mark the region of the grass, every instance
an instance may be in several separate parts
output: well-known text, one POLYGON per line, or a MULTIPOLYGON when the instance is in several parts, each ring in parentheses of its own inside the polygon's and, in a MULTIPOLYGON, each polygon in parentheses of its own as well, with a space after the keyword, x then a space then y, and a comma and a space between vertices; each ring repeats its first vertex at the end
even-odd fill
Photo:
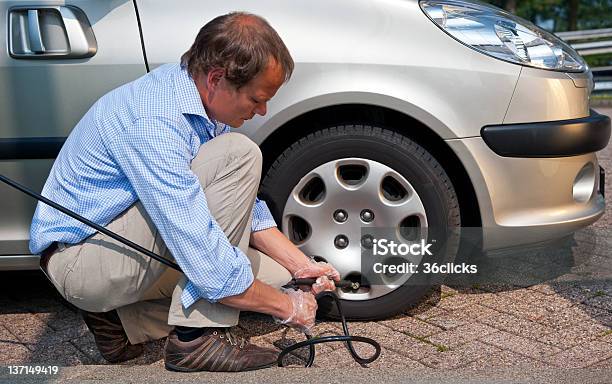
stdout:
POLYGON ((591 95, 591 100, 612 100, 612 93, 597 93, 591 95))
POLYGON ((430 345, 436 347, 437 351, 440 352, 445 352, 449 350, 451 349, 449 347, 442 344, 440 344, 434 343, 427 339, 427 337, 414 335, 415 334, 405 333, 409 336, 422 342, 430 345))
POLYGON ((450 297, 454 296, 458 293, 454 292, 442 292, 440 296, 440 300, 450 297))

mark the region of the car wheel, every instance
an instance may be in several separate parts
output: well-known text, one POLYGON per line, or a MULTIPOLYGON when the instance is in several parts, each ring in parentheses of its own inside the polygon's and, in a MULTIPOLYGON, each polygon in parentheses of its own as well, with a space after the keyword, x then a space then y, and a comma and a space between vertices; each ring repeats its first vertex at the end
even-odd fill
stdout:
MULTIPOLYGON (((331 127, 311 133, 291 145, 274 162, 265 175, 260 192, 284 233, 307 255, 331 263, 340 273, 342 278, 359 282, 361 286, 337 291, 342 300, 344 314, 350 319, 376 319, 394 315, 417 303, 436 282, 424 274, 408 274, 399 285, 397 281, 367 286, 360 272, 363 237, 362 229, 367 227, 396 229, 400 232, 411 231, 420 228, 431 240, 435 227, 438 238, 441 234, 449 239, 444 245, 444 252, 435 253, 437 263, 452 262, 457 252, 460 222, 459 204, 452 183, 442 167, 428 151, 410 139, 394 131, 373 126, 351 125, 331 127)), ((320 304, 320 315, 337 316, 335 308, 327 303, 320 304)))

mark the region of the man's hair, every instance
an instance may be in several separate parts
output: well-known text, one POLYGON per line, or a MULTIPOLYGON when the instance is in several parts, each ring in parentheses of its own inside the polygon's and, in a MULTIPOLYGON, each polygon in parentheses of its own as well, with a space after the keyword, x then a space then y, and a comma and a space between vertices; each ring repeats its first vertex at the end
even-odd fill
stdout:
POLYGON ((201 28, 191 48, 181 56, 181 65, 186 66, 191 77, 202 74, 206 74, 214 68, 223 68, 225 72, 225 77, 234 87, 239 88, 246 84, 264 70, 272 58, 279 64, 284 73, 284 81, 289 80, 295 65, 287 48, 278 34, 263 17, 244 12, 233 12, 215 18, 201 28))

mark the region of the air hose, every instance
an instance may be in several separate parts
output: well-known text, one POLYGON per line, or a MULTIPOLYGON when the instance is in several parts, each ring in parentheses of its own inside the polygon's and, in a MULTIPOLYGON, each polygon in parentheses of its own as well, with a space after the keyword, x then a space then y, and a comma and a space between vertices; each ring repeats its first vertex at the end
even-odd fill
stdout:
MULTIPOLYGON (((372 339, 360 336, 350 336, 345 317, 342 311, 340 300, 335 292, 327 291, 319 293, 316 297, 317 301, 325 297, 329 297, 335 302, 342 324, 344 335, 317 337, 312 337, 306 333, 307 340, 294 344, 282 350, 277 360, 279 368, 284 366, 283 360, 286 355, 297 349, 308 346, 309 348, 309 357, 305 367, 311 367, 314 361, 315 353, 315 345, 328 342, 345 342, 350 354, 356 362, 363 366, 374 361, 379 357, 381 349, 380 345, 372 339), (376 349, 370 358, 363 358, 357 354, 353 347, 352 342, 361 342, 372 345, 376 349)), ((135 243, 87 219, 55 202, 0 174, 0 180, 10 186, 44 203, 114 239, 158 261, 163 264, 180 272, 182 271, 179 265, 155 253, 150 251, 135 243)), ((296 288, 301 285, 305 285, 310 286, 315 283, 315 279, 293 279, 283 288, 296 288)), ((354 283, 350 281, 341 281, 336 283, 337 288, 344 288, 349 287, 354 283)))
MULTIPOLYGON (((278 357, 278 367, 284 367, 283 361, 286 355, 293 351, 301 348, 307 346, 309 347, 309 356, 305 367, 311 367, 314 361, 315 355, 315 349, 314 345, 322 343, 333 342, 345 342, 350 354, 356 362, 363 366, 374 361, 379 357, 381 349, 379 343, 372 339, 360 336, 354 336, 350 335, 345 317, 342 310, 340 300, 336 293, 331 291, 323 291, 316 295, 317 301, 325 297, 329 297, 335 302, 342 325, 344 335, 327 336, 314 338, 307 334, 306 335, 307 340, 292 345, 282 350, 278 357), (371 345, 375 348, 374 354, 367 358, 363 358, 357 354, 351 343, 354 342, 362 342, 371 345)), ((301 285, 311 286, 315 283, 316 279, 294 279, 283 288, 296 288, 301 285)), ((341 288, 349 287, 352 283, 351 281, 343 280, 336 283, 336 287, 341 288)))

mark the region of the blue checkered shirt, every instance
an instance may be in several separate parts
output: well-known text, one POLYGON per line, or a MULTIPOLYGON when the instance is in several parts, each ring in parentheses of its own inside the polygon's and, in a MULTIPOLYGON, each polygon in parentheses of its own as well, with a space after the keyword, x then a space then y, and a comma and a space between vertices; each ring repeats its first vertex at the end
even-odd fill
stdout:
MULTIPOLYGON (((105 226, 137 201, 141 201, 167 246, 189 280, 183 292, 182 303, 186 309, 201 297, 213 303, 225 297, 243 293, 254 280, 249 260, 241 250, 232 245, 210 212, 199 180, 189 168, 201 145, 219 135, 229 132, 229 127, 208 118, 194 83, 184 68, 177 64, 167 64, 136 80, 111 91, 94 104, 72 131, 54 164, 42 192, 44 196, 74 211, 100 225, 105 226)), ((40 202, 32 219, 30 247, 32 254, 40 253, 53 242, 77 243, 94 234, 95 230, 40 202)), ((257 199, 253 208, 252 231, 259 231, 276 225, 265 202, 257 199)))

